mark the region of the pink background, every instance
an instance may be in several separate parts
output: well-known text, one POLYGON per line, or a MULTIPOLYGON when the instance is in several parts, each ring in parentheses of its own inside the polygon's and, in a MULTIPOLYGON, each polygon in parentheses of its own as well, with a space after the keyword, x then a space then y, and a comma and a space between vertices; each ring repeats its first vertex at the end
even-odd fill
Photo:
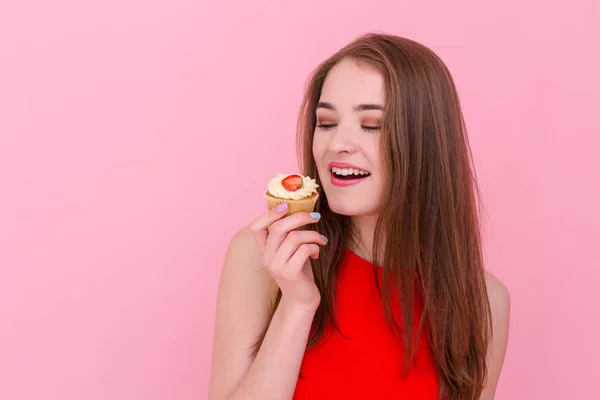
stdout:
POLYGON ((402 1, 231 1, 225 2, 112 0, 103 2, 16 0, 0 3, 0 396, 6 400, 44 399, 199 399, 206 398, 217 281, 229 236, 263 210, 261 191, 272 174, 295 170, 294 125, 305 76, 318 62, 362 32, 377 30, 411 37, 429 46, 447 62, 455 77, 464 106, 485 203, 485 241, 487 265, 510 288, 513 306, 510 344, 496 399, 580 399, 592 397, 600 380, 599 246, 600 162, 599 2, 595 0, 551 1, 402 1))

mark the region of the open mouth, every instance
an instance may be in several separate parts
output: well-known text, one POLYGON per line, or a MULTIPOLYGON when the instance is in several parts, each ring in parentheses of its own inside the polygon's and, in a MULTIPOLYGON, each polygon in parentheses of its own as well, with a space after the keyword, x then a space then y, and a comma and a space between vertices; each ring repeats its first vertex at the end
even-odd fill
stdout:
POLYGON ((344 168, 332 167, 331 172, 335 178, 342 180, 353 180, 365 178, 371 174, 367 171, 351 168, 344 168))

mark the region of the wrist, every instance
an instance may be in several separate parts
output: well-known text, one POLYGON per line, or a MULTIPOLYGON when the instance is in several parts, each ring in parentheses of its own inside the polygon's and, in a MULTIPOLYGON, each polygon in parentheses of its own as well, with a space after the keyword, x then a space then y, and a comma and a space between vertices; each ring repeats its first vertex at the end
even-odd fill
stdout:
POLYGON ((287 301, 286 296, 282 296, 280 304, 283 314, 284 318, 288 319, 289 318, 300 320, 309 320, 311 324, 319 304, 319 302, 309 303, 305 304, 303 303, 301 304, 293 302, 287 301))

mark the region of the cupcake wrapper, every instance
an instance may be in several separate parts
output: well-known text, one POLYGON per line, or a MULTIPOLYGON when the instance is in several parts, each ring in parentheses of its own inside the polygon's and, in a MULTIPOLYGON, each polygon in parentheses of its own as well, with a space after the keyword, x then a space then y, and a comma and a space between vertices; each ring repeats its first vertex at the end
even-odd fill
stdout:
POLYGON ((311 197, 304 199, 297 200, 289 199, 283 199, 274 197, 265 192, 264 197, 266 201, 267 206, 269 210, 276 207, 284 202, 288 203, 289 209, 287 215, 291 215, 300 212, 312 212, 319 196, 318 193, 311 197))

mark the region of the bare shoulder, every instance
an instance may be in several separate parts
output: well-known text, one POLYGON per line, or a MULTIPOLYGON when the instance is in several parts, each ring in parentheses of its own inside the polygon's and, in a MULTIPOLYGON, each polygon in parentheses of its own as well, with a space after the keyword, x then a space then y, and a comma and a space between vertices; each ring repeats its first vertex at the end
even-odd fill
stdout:
POLYGON ((238 292, 241 288, 243 293, 251 294, 260 298, 270 299, 274 283, 266 270, 262 264, 262 247, 256 243, 250 228, 244 227, 236 232, 231 239, 229 243, 222 268, 219 290, 219 297, 228 296, 228 292, 232 291, 238 292))
POLYGON ((506 286, 496 277, 490 273, 486 271, 486 281, 488 296, 492 313, 492 319, 507 317, 510 310, 510 295, 506 286))
POLYGON ((251 231, 249 227, 244 227, 236 232, 231 239, 228 246, 226 256, 224 267, 231 265, 230 261, 235 260, 242 257, 252 264, 253 267, 260 265, 261 249, 254 239, 251 231))
POLYGON ((487 356, 488 366, 488 376, 480 400, 492 400, 494 396, 504 362, 508 343, 510 316, 510 296, 507 287, 497 278, 491 274, 486 272, 486 281, 492 321, 492 336, 487 356))

